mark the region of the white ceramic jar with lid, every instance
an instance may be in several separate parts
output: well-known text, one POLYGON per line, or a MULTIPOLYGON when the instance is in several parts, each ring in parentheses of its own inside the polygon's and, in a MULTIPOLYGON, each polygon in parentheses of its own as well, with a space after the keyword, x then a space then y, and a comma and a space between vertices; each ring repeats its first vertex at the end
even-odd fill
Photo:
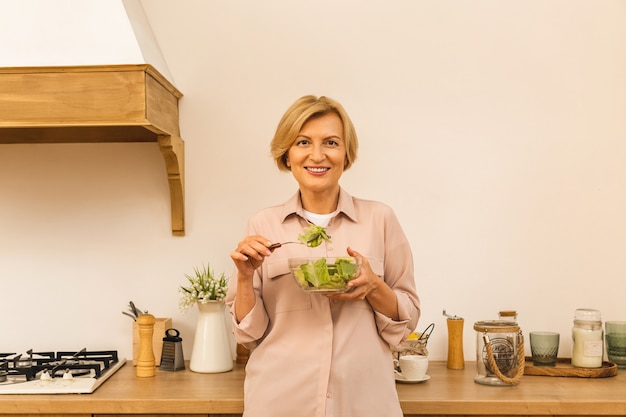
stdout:
POLYGON ((573 346, 573 350, 571 362, 573 366, 585 368, 598 368, 602 366, 604 348, 603 345, 603 331, 600 311, 593 309, 577 309, 575 312, 574 325, 572 330, 573 346))

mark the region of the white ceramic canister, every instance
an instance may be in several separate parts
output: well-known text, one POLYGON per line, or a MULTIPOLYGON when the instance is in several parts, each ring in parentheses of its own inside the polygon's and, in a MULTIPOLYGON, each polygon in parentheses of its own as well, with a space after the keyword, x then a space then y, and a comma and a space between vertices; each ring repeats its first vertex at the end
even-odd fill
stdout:
POLYGON ((597 368, 602 367, 604 347, 603 344, 603 331, 600 311, 592 309, 577 309, 575 312, 574 325, 572 331, 573 345, 573 349, 571 362, 573 366, 584 368, 597 368))

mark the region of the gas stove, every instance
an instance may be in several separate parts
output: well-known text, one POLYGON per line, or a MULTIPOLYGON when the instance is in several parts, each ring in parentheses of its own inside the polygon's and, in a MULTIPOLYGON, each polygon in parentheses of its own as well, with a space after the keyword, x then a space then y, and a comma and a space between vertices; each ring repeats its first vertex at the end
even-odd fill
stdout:
POLYGON ((117 351, 89 351, 83 349, 77 352, 60 351, 56 352, 35 352, 28 350, 25 354, 7 353, 0 353, 0 394, 75 394, 92 393, 107 379, 126 363, 125 359, 119 359, 117 351))

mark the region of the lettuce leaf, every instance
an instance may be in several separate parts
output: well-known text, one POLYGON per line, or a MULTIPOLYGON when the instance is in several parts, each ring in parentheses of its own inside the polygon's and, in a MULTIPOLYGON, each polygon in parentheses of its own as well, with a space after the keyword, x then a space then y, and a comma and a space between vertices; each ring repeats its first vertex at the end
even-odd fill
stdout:
POLYGON ((294 270, 294 276, 301 286, 308 287, 312 287, 318 289, 334 289, 343 287, 352 279, 356 276, 357 270, 357 266, 352 258, 337 258, 334 264, 327 264, 326 258, 321 258, 313 262, 301 264, 298 269, 294 270))
POLYGON ((310 247, 315 247, 319 246, 323 242, 331 242, 331 238, 327 233, 325 228, 321 226, 313 225, 309 225, 303 229, 303 233, 298 236, 298 240, 306 245, 310 247))

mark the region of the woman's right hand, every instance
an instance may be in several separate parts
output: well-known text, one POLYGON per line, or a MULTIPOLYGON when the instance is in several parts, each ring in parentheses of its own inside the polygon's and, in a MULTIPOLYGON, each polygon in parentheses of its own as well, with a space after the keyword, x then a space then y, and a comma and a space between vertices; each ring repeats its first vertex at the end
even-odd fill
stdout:
POLYGON ((262 265, 266 257, 271 255, 272 253, 268 247, 273 243, 265 237, 258 235, 254 235, 250 236, 246 236, 243 240, 238 243, 237 248, 229 254, 240 274, 245 276, 251 278, 255 270, 262 265))
POLYGON ((230 255, 238 271, 237 276, 237 284, 235 308, 235 317, 239 323, 253 308, 256 302, 256 299, 252 283, 255 270, 260 267, 267 256, 272 255, 269 247, 272 243, 267 238, 257 235, 247 236, 238 244, 236 249, 232 251, 230 255))

